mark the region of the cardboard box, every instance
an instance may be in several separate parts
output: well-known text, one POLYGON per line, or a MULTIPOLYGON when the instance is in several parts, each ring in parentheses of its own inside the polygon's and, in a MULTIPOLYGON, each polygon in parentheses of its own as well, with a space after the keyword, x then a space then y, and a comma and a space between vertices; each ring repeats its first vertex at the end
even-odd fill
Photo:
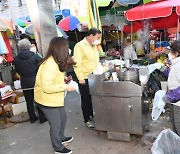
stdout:
POLYGON ((14 93, 19 97, 23 97, 24 96, 23 91, 24 90, 20 89, 18 90, 14 90, 14 93))
POLYGON ((12 94, 12 96, 8 98, 8 102, 12 103, 16 103, 17 101, 16 102, 17 96, 16 94, 12 94))

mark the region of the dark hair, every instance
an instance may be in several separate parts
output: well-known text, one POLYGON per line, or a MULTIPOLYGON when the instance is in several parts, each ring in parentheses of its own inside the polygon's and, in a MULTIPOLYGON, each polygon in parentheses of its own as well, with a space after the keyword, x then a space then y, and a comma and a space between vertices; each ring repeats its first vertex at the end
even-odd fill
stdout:
POLYGON ((40 63, 41 64, 45 61, 51 56, 52 56, 55 61, 56 62, 58 66, 60 71, 62 72, 66 71, 69 67, 75 64, 75 63, 71 57, 69 56, 69 52, 68 48, 69 48, 68 42, 65 38, 61 37, 54 37, 50 42, 48 50, 46 55, 42 60, 40 63))
POLYGON ((94 36, 97 34, 101 34, 101 31, 99 29, 92 27, 94 28, 90 28, 87 33, 87 36, 90 36, 92 34, 94 36))
POLYGON ((178 54, 178 58, 180 55, 180 41, 175 41, 171 44, 170 48, 171 46, 171 52, 174 54, 178 54))

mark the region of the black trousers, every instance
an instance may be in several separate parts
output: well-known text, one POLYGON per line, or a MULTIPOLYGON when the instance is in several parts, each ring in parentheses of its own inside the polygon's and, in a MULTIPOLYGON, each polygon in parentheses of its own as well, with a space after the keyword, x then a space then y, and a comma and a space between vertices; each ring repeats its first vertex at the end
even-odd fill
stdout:
POLYGON ((93 119, 93 112, 92 103, 91 96, 89 90, 88 79, 85 80, 86 83, 87 84, 83 85, 79 83, 78 84, 81 95, 81 103, 82 111, 84 119, 84 121, 85 123, 91 119, 92 117, 93 119))
MULTIPOLYGON (((30 121, 32 121, 36 119, 37 119, 37 117, 35 113, 34 100, 34 91, 33 89, 31 90, 23 90, 24 96, 26 101, 27 109, 30 119, 30 121)), ((40 121, 44 119, 44 115, 40 108, 37 106, 38 116, 40 121)))

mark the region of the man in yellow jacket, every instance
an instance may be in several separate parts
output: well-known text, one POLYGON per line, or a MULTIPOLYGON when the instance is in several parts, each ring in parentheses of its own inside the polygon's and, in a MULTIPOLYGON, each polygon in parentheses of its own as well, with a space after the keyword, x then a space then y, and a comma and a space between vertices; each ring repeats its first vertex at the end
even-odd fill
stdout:
POLYGON ((95 69, 96 71, 99 61, 99 54, 98 50, 97 45, 100 44, 101 32, 100 30, 95 28, 91 28, 87 33, 87 36, 82 40, 75 45, 74 50, 74 60, 76 63, 75 67, 74 65, 74 70, 79 81, 79 83, 78 83, 81 95, 81 103, 84 120, 85 123, 88 128, 94 128, 93 115, 92 103, 90 93, 89 94, 88 75, 91 74, 95 69))

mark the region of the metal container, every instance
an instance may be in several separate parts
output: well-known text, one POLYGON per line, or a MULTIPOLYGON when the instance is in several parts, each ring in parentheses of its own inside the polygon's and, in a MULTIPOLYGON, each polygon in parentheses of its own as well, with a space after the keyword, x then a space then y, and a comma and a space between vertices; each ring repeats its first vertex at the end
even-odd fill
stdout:
POLYGON ((143 88, 138 84, 132 82, 126 81, 121 81, 117 82, 110 80, 108 81, 104 80, 108 77, 110 72, 99 75, 90 74, 88 77, 90 92, 92 98, 92 102, 94 114, 95 127, 97 131, 107 131, 107 135, 108 139, 122 140, 126 141, 130 141, 130 134, 135 134, 142 135, 144 130, 144 123, 142 115, 142 94, 143 88))
POLYGON ((139 70, 135 68, 124 68, 120 70, 119 71, 119 80, 122 81, 130 81, 135 83, 139 83, 139 70))

